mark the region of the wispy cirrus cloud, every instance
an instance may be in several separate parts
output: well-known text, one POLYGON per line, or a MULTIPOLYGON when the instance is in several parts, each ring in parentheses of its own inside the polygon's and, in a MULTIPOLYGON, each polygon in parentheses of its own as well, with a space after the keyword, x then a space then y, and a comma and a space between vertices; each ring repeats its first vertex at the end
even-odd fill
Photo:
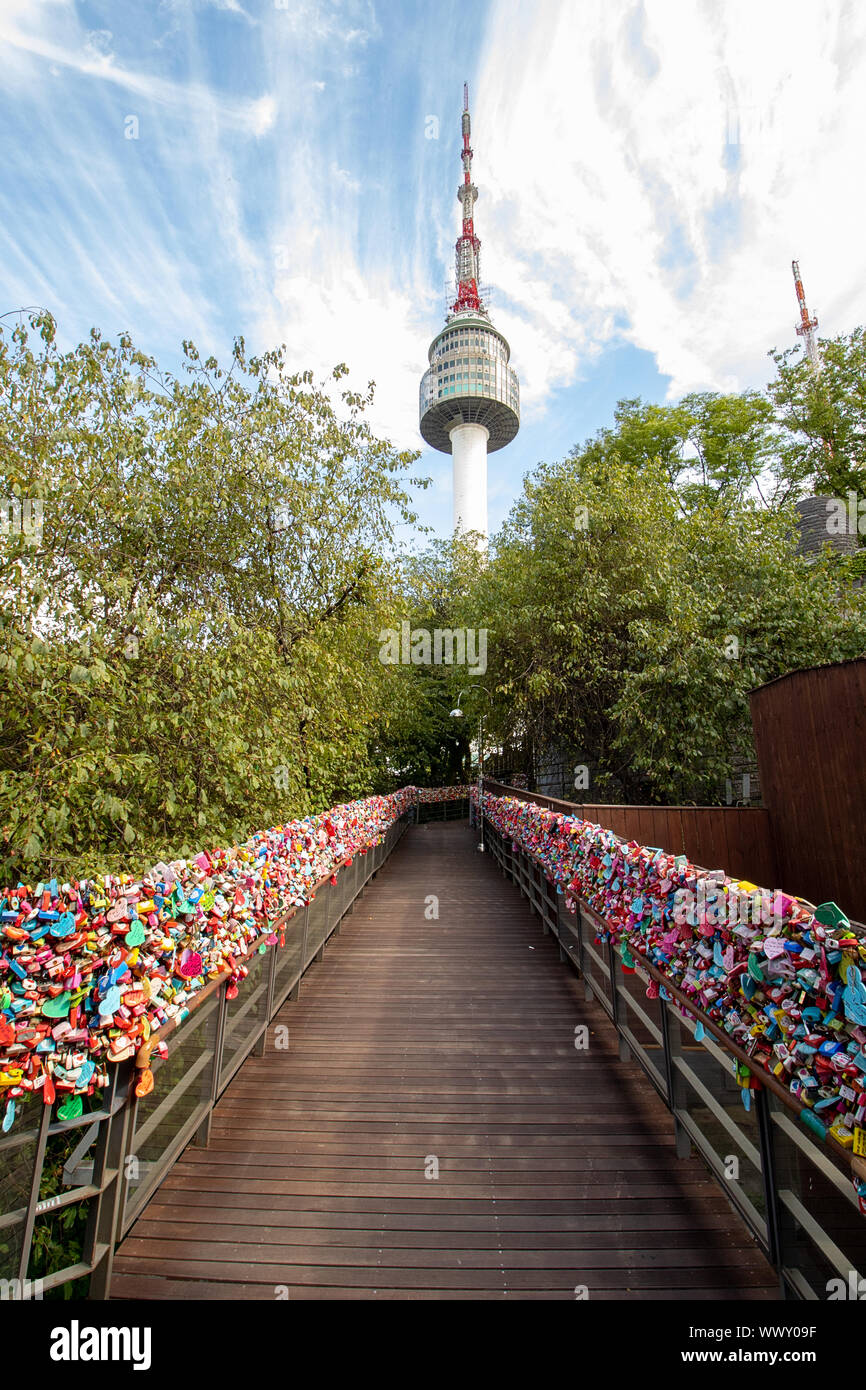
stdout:
POLYGON ((577 8, 544 1, 529 10, 517 0, 499 0, 493 8, 479 81, 478 129, 483 131, 483 172, 491 197, 479 207, 495 261, 495 277, 508 291, 513 338, 521 343, 526 399, 539 405, 575 377, 595 351, 618 339, 654 354, 673 396, 695 387, 731 389, 765 379, 765 350, 791 339, 794 302, 789 262, 799 255, 826 331, 840 331, 866 316, 866 250, 860 230, 864 198, 850 172, 857 167, 866 107, 862 62, 866 48, 866 15, 860 6, 808 0, 727 0, 723 6, 683 6, 657 0, 611 5, 604 0, 586 0, 577 8), (847 304, 846 319, 833 325, 833 308, 847 304))
MULTIPOLYGON (((211 103, 216 99, 214 91, 200 83, 172 81, 151 72, 136 70, 117 61, 113 50, 114 34, 106 29, 76 32, 72 45, 53 41, 40 31, 21 27, 14 21, 14 10, 11 15, 0 16, 0 42, 5 49, 42 60, 57 70, 67 69, 72 73, 95 82, 115 85, 131 96, 171 110, 180 110, 211 103)), ((257 135, 265 134, 273 126, 277 102, 270 92, 256 97, 220 98, 220 117, 223 122, 240 130, 257 135)))
MULTIPOLYGON (((5 0, 0 15, 0 101, 7 169, 0 195, 0 308, 40 301, 55 310, 66 337, 77 339, 95 322, 110 333, 129 329, 142 346, 169 360, 183 337, 222 355, 239 332, 257 349, 286 341, 292 364, 324 373, 344 359, 356 386, 377 380, 374 425, 402 446, 417 446, 417 391, 430 337, 440 327, 458 227, 459 122, 462 81, 470 79, 483 276, 494 284, 493 318, 509 337, 522 383, 522 432, 490 472, 503 508, 521 470, 576 443, 575 402, 589 398, 617 346, 624 373, 609 390, 636 395, 636 364, 652 361, 675 395, 693 387, 734 388, 766 379, 766 348, 793 341, 792 257, 798 256, 824 332, 841 331, 866 318, 866 255, 857 169, 865 103, 866 12, 843 0, 726 0, 725 5, 671 5, 669 0, 535 0, 443 0, 437 7, 377 7, 369 0, 164 0, 147 7, 91 0, 86 13, 71 0, 5 0)), ((443 498, 450 460, 425 454, 443 498)))

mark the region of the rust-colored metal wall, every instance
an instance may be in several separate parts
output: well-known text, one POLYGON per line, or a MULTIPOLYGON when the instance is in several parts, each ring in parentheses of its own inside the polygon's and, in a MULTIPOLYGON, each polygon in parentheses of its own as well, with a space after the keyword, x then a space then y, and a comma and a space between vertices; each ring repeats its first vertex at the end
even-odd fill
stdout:
POLYGON ((866 919, 866 659, 862 659, 795 672, 757 689, 751 696, 751 710, 763 798, 770 814, 778 868, 784 888, 814 903, 833 899, 853 918, 866 919))
POLYGON ((707 869, 722 868, 729 874, 768 889, 782 887, 778 878, 768 811, 764 808, 621 806, 570 802, 522 791, 485 779, 485 787, 496 794, 515 796, 598 823, 626 839, 661 848, 670 853, 684 853, 695 863, 707 869))

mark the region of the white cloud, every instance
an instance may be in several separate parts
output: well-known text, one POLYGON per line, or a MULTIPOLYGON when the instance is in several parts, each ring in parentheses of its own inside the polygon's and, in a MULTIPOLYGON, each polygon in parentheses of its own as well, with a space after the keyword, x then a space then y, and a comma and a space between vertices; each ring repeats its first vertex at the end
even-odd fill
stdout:
MULTIPOLYGON (((64 68, 85 77, 93 78, 118 87, 143 100, 176 111, 186 110, 192 106, 212 106, 218 101, 221 123, 257 137, 272 127, 276 111, 276 99, 268 93, 257 99, 216 96, 212 89, 195 82, 176 82, 154 74, 125 67, 116 61, 109 47, 112 36, 109 31, 94 31, 80 35, 77 45, 66 46, 30 27, 22 29, 16 22, 15 9, 0 15, 0 47, 6 59, 12 53, 46 61, 52 68, 64 68)), ((18 13, 29 16, 30 12, 22 7, 18 13)))
POLYGON ((299 368, 309 366, 322 375, 343 360, 350 366, 352 389, 365 389, 368 379, 376 382, 375 404, 369 416, 374 427, 401 447, 417 447, 417 397, 419 377, 419 345, 424 339, 425 330, 412 296, 385 278, 364 277, 353 258, 331 259, 325 274, 276 273, 274 284, 275 305, 267 322, 260 325, 260 335, 268 341, 286 341, 290 362, 299 368))
POLYGON ((85 50, 91 58, 97 62, 111 60, 114 56, 112 49, 113 33, 107 29, 89 31, 86 35, 84 44, 85 50))
POLYGON ((197 7, 204 9, 212 8, 241 16, 251 24, 257 22, 243 7, 238 0, 160 0, 160 5, 162 9, 174 12, 184 11, 190 12, 197 7))
POLYGON ((363 48, 379 32, 372 0, 273 0, 275 12, 286 33, 290 33, 306 47, 326 43, 339 43, 363 48))
POLYGON ((270 131, 273 127, 277 118, 278 105, 274 95, 266 94, 260 98, 251 102, 249 110, 250 114, 249 128, 258 138, 270 131))
POLYGON ((336 163, 332 163, 331 168, 331 175, 336 180, 345 188, 352 193, 357 193, 361 191, 362 185, 361 181, 356 178, 348 171, 340 167, 336 163))
MULTIPOLYGON (((448 52, 461 36, 457 4, 420 21, 394 93, 394 140, 369 142, 362 99, 376 70, 367 37, 381 37, 369 0, 295 0, 287 10, 262 3, 249 27, 214 12, 241 8, 240 0, 171 0, 160 7, 170 17, 172 44, 135 49, 114 17, 114 35, 93 39, 68 0, 2 0, 0 84, 27 100, 38 138, 27 155, 45 193, 25 200, 0 236, 7 302, 45 302, 63 318, 127 328, 159 352, 184 335, 221 354, 233 332, 243 332, 252 351, 286 341, 291 364, 323 374, 345 359, 356 388, 378 381, 373 424, 402 447, 418 447, 417 394, 427 344, 440 323, 457 227, 459 88, 436 141, 424 139, 424 113, 440 108, 443 82, 425 75, 433 30, 448 52), (228 93, 210 86, 214 37, 242 52, 228 93), (123 141, 120 121, 125 110, 141 113, 142 141, 123 141), (405 91, 414 62, 419 84, 414 132, 405 91), (355 66, 368 84, 349 88, 340 73, 355 66), (455 157, 432 187, 446 144, 455 157)), ((493 319, 512 342, 526 424, 540 417, 556 389, 580 383, 608 344, 624 340, 653 353, 676 394, 693 387, 733 388, 766 379, 766 348, 794 341, 795 306, 789 261, 797 255, 823 332, 838 332, 866 318, 866 255, 857 169, 866 100, 857 79, 866 51, 866 14, 825 0, 698 5, 493 0, 471 89, 483 278, 494 283, 493 319)), ((506 468, 491 469, 491 498, 505 484, 506 468)), ((433 457, 438 486, 450 476, 447 459, 433 457)))
POLYGON ((238 0, 205 0, 205 3, 213 5, 217 9, 239 15, 251 22, 253 22, 252 18, 248 13, 241 5, 238 0))
POLYGON ((864 197, 857 173, 866 106, 862 67, 866 43, 864 8, 831 0, 726 0, 725 5, 691 6, 655 0, 625 5, 589 0, 576 5, 497 0, 491 14, 473 109, 479 225, 486 271, 512 303, 496 317, 512 340, 526 408, 543 406, 553 389, 579 376, 589 352, 617 336, 655 354, 659 370, 672 376, 671 395, 702 386, 729 389, 767 379, 766 349, 792 341, 795 307, 789 262, 799 255, 809 297, 819 312, 822 333, 841 332, 866 318, 866 246, 862 234, 864 197), (830 305, 844 305, 844 320, 831 322, 830 305))

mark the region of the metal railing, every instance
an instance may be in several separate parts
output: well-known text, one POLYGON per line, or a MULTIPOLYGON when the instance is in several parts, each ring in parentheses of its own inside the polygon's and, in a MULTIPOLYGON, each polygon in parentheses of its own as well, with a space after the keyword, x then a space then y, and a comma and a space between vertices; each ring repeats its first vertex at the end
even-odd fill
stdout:
POLYGON ((62 1103, 44 1106, 38 1092, 22 1099, 15 1128, 0 1138, 0 1281, 8 1297, 37 1297, 73 1281, 89 1277, 89 1298, 108 1298, 114 1251, 187 1144, 207 1145, 214 1106, 248 1055, 264 1055, 268 1027, 286 1000, 298 997, 301 979, 310 964, 323 958, 324 948, 365 887, 392 852, 414 814, 412 806, 390 827, 382 842, 339 868, 334 886, 327 877, 315 885, 313 900, 283 916, 271 930, 285 933, 285 945, 269 947, 259 943, 243 961, 249 972, 232 1000, 227 997, 228 975, 208 983, 192 1000, 186 1013, 159 1030, 158 1038, 171 1037, 167 1059, 153 1059, 154 1089, 144 1098, 135 1098, 133 1061, 111 1065, 109 1087, 91 1098, 94 1108, 73 1119, 61 1118, 62 1103), (57 1249, 69 1248, 70 1211, 86 1204, 86 1222, 80 1232, 80 1259, 47 1272, 34 1268, 33 1249, 43 1249, 39 1231, 60 1225, 57 1249))
POLYGON ((637 1061, 673 1115, 677 1154, 685 1158, 694 1145, 778 1272, 782 1296, 814 1300, 857 1295, 861 1273, 866 1270, 866 1217, 861 1216, 844 1150, 831 1141, 824 1145, 799 1122, 797 1102, 770 1076, 750 1094, 750 1108, 746 1111, 736 1072, 736 1063, 755 1064, 705 1015, 633 948, 634 972, 626 972, 614 947, 598 938, 608 925, 581 899, 574 915, 566 910, 564 895, 548 880, 540 863, 505 838, 485 815, 483 839, 503 873, 516 883, 541 921, 543 931, 556 937, 561 959, 569 961, 582 977, 586 997, 600 1004, 618 1033, 620 1057, 637 1061), (662 997, 647 998, 646 985, 653 978, 674 998, 681 998, 693 1019, 688 1019, 662 997), (703 1025, 703 1039, 695 1040, 696 1021, 703 1025), (838 1291, 843 1287, 856 1290, 853 1295, 838 1291))
POLYGON ((468 797, 452 800, 454 801, 418 802, 415 808, 415 817, 416 823, 424 823, 432 821, 460 819, 466 819, 469 815, 470 802, 468 797))

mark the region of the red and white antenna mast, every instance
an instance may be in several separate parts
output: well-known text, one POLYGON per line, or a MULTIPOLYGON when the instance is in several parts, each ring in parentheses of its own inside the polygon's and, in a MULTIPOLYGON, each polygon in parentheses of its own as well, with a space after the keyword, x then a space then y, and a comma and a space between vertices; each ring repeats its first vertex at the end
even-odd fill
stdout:
MULTIPOLYGON (((810 316, 807 306, 798 262, 793 260, 792 267, 801 319, 800 324, 795 325, 797 335, 804 337, 813 372, 816 378, 820 376, 822 364, 815 331, 818 326, 817 316, 810 316)), ((831 441, 827 437, 822 437, 823 448, 829 460, 834 458, 831 441)))
POLYGON ((800 324, 795 326, 797 334, 804 337, 806 346, 813 370, 816 375, 820 374, 821 368, 821 361, 817 341, 814 330, 818 327, 818 317, 810 317, 806 303, 804 290, 800 274, 798 263, 795 259, 792 263, 792 268, 801 319, 800 324))
POLYGON ((474 229, 474 206, 478 192, 472 182, 468 85, 464 85, 462 120, 462 151, 463 181, 457 194, 462 208, 462 232, 456 243, 456 298, 448 307, 445 326, 436 334, 428 350, 428 367, 422 377, 419 396, 419 430, 430 448, 453 455, 453 531, 474 535, 480 552, 487 547, 487 457, 511 442, 519 430, 519 379, 510 362, 510 345, 494 326, 483 303, 479 281, 479 242, 474 229))
POLYGON ((462 206, 462 235, 457 239, 455 262, 457 296, 451 311, 455 313, 465 310, 484 311, 479 291, 479 264, 480 242, 474 231, 474 205, 478 195, 478 190, 471 180, 471 167, 473 152, 469 144, 470 126, 468 87, 468 82, 464 86, 464 106, 462 116, 462 128, 463 146, 462 150, 463 182, 458 191, 458 198, 462 206))

